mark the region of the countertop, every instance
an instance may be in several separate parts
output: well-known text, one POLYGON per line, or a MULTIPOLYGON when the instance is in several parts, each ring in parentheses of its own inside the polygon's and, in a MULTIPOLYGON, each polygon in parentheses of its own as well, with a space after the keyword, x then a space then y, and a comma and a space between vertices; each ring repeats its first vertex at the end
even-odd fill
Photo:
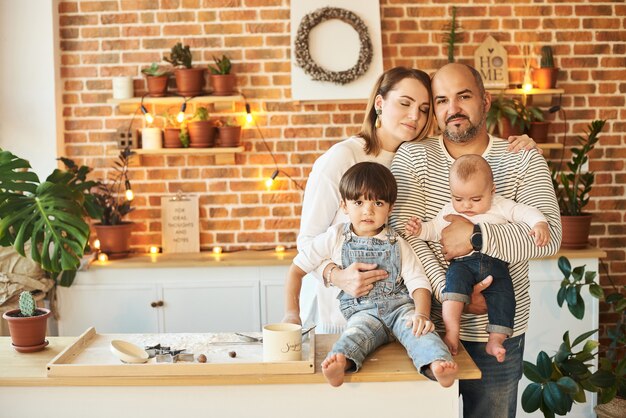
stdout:
MULTIPOLYGON (((319 367, 338 335, 321 334, 316 336, 316 372, 311 374, 285 375, 202 376, 114 377, 47 377, 46 364, 78 338, 76 337, 48 337, 50 344, 43 351, 25 354, 16 352, 11 346, 10 337, 0 337, 0 386, 25 386, 34 387, 61 386, 195 386, 218 385, 292 384, 317 383, 327 383, 319 367)), ((426 379, 416 371, 404 348, 396 342, 381 347, 370 355, 359 372, 346 375, 346 382, 390 382, 417 381, 426 379)), ((459 379, 480 378, 480 372, 466 352, 462 349, 455 359, 459 365, 459 379)))

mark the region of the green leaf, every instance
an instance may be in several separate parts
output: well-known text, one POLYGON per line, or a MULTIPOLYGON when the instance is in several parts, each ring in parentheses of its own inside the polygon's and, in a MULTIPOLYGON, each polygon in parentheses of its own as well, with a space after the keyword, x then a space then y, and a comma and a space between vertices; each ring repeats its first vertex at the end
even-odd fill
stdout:
POLYGON ((540 351, 537 357, 537 367, 538 371, 544 380, 549 379, 552 372, 552 362, 550 358, 544 351, 540 351))
POLYGON ((523 374, 530 380, 537 383, 543 383, 546 379, 542 375, 538 367, 527 361, 523 361, 523 374))
POLYGON ((544 387, 542 394, 543 400, 545 404, 550 410, 559 415, 563 415, 569 411, 568 406, 567 396, 560 388, 555 382, 548 382, 544 387))
POLYGON ((522 395, 521 403, 522 407, 525 412, 530 413, 535 411, 540 408, 542 397, 542 388, 540 384, 536 383, 530 383, 525 389, 522 395))
POLYGON ((592 384, 600 388, 608 388, 616 384, 616 379, 613 373, 608 372, 604 370, 599 370, 592 374, 589 380, 592 384))
POLYGON ((589 285, 589 293, 594 297, 600 300, 604 299, 604 292, 602 288, 602 287, 595 283, 589 285))
POLYGON ((566 292, 567 288, 562 286, 558 291, 557 294, 557 302, 559 307, 562 307, 563 303, 565 300, 566 292))
POLYGON ((579 390, 579 388, 576 382, 571 377, 565 376, 563 377, 562 377, 556 382, 559 387, 565 392, 573 395, 574 394, 579 390))
POLYGON ((575 338, 574 343, 573 341, 572 347, 574 347, 581 343, 583 341, 584 341, 591 336, 597 332, 598 332, 598 329, 593 329, 595 330, 588 331, 582 334, 575 338))

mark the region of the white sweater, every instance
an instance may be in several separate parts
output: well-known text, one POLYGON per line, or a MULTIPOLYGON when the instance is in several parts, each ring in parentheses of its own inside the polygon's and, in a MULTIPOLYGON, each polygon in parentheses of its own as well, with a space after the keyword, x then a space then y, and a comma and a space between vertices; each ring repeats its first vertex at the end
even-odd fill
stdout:
MULTIPOLYGON (((561 237, 560 216, 549 169, 543 157, 534 151, 511 153, 506 150, 508 142, 491 138, 483 156, 492 167, 496 188, 501 196, 538 208, 548 220, 551 238, 548 246, 540 247, 535 245, 532 237, 528 235, 530 227, 524 223, 490 224, 481 225, 483 236, 483 253, 508 262, 517 302, 515 319, 514 336, 524 333, 527 326, 530 307, 528 271, 528 260, 556 254, 560 245, 561 237)), ((405 143, 399 148, 391 168, 398 183, 398 198, 390 219, 390 225, 398 231, 403 231, 408 219, 413 216, 423 220, 432 220, 450 199, 448 180, 450 167, 454 160, 446 150, 441 138, 427 138, 417 143, 405 143)), ((432 315, 437 319, 441 309, 440 303, 445 281, 445 271, 447 264, 441 252, 441 245, 437 242, 421 240, 414 236, 406 238, 418 256, 432 284, 433 294, 437 300, 433 302, 432 315)), ((488 322, 487 315, 463 315, 461 322, 461 339, 469 341, 487 341, 488 335, 485 329, 488 322)))
MULTIPOLYGON (((382 150, 378 156, 368 155, 364 152, 365 142, 362 138, 353 136, 334 145, 315 161, 307 182, 303 199, 300 230, 297 241, 298 252, 306 251, 311 245, 315 237, 323 233, 332 225, 348 222, 348 218, 340 209, 339 182, 344 173, 356 163, 367 161, 375 161, 389 168, 395 153, 382 150)), ((311 273, 317 280, 317 333, 341 333, 345 325, 345 320, 339 310, 339 305, 336 297, 340 291, 336 288, 328 288, 324 287, 321 273, 329 260, 311 273)))

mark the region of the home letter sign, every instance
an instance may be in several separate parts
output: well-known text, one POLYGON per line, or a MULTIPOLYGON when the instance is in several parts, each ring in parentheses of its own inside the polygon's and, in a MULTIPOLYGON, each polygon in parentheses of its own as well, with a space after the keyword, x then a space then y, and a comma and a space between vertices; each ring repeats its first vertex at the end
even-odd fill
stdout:
POLYGON ((507 88, 509 83, 508 76, 508 56, 505 48, 498 43, 493 37, 489 36, 478 48, 475 53, 475 67, 481 74, 486 89, 507 88))

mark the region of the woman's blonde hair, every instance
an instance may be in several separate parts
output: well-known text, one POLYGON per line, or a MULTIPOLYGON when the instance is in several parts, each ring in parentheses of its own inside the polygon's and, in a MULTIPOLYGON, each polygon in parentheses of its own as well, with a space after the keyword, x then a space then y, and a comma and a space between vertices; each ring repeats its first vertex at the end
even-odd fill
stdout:
POLYGON ((365 139, 366 144, 365 149, 366 154, 378 155, 382 148, 381 142, 378 138, 376 132, 375 124, 377 116, 375 106, 376 96, 381 95, 384 99, 389 92, 395 88, 398 83, 407 78, 412 78, 421 82, 427 90, 429 98, 429 112, 425 126, 417 135, 413 140, 421 140, 429 133, 434 122, 434 109, 432 97, 431 80, 428 74, 423 71, 416 69, 404 67, 395 67, 386 71, 378 78, 370 96, 366 109, 365 116, 361 129, 358 135, 365 139))

